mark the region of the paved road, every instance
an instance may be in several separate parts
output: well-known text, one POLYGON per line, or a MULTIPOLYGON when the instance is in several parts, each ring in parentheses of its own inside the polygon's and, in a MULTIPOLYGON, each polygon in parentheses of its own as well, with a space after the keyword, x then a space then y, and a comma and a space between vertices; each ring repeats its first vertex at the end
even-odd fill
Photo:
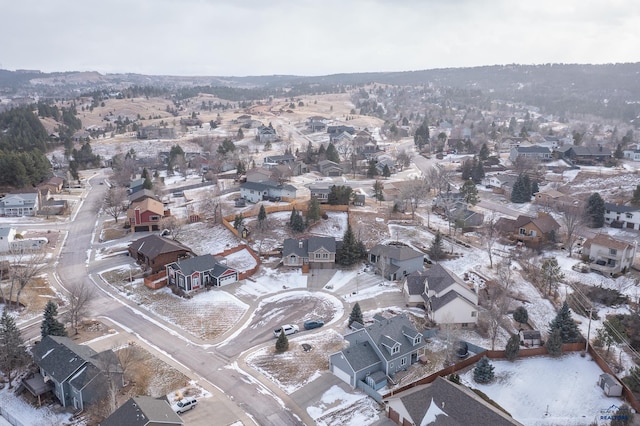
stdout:
POLYGON ((95 285, 99 288, 90 307, 93 315, 106 318, 121 326, 154 347, 159 348, 176 361, 182 364, 198 376, 221 389, 221 401, 228 411, 249 413, 249 417, 240 415, 238 419, 246 424, 253 420, 256 424, 291 425, 309 423, 309 417, 291 401, 283 400, 284 408, 265 387, 253 380, 248 380, 246 375, 241 371, 225 369, 233 360, 217 353, 217 349, 190 340, 190 336, 151 314, 140 310, 130 302, 119 297, 110 286, 103 283, 95 274, 110 264, 123 264, 120 259, 109 258, 94 262, 89 259, 95 235, 96 220, 106 191, 106 185, 94 185, 99 181, 104 179, 104 174, 99 174, 91 179, 93 186, 87 193, 83 204, 74 219, 68 223, 68 236, 57 267, 57 273, 63 286, 73 283, 82 283, 86 285, 95 285))

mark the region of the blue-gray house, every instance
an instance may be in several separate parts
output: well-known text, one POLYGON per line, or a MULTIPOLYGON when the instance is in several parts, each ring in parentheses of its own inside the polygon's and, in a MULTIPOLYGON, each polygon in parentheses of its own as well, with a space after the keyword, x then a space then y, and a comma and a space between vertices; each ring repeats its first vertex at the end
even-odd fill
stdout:
POLYGON ((365 327, 355 322, 351 327, 357 329, 343 337, 350 345, 341 351, 330 355, 329 362, 329 370, 339 378, 354 388, 358 387, 360 381, 377 390, 385 386, 387 382, 387 377, 392 377, 398 372, 417 362, 420 356, 425 354, 426 343, 406 315, 400 315, 390 318, 385 318, 376 314, 373 324, 365 327))
POLYGON ((369 260, 375 267, 377 273, 392 281, 400 279, 414 272, 423 270, 424 266, 424 254, 404 245, 388 245, 378 244, 369 251, 369 260))

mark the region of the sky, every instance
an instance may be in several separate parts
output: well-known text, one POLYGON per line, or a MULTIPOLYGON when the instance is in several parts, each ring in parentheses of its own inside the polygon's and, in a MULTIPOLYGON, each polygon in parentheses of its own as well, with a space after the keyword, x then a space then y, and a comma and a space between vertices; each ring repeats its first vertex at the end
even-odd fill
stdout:
POLYGON ((45 72, 62 71, 97 71, 103 73, 127 72, 156 75, 207 76, 238 76, 283 74, 313 76, 340 73, 417 70, 502 64, 589 63, 640 62, 640 1, 634 0, 153 0, 0 0, 0 69, 37 69, 45 72))

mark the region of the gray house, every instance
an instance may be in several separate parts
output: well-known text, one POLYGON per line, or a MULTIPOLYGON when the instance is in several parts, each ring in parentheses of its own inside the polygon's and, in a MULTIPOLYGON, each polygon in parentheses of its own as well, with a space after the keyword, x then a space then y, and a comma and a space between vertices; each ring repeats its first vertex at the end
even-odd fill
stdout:
POLYGON ((278 184, 277 182, 269 181, 263 181, 261 182, 246 182, 241 185, 240 190, 241 197, 251 202, 256 203, 265 200, 279 200, 284 197, 291 198, 296 198, 296 189, 293 185, 278 184))
POLYGON ((168 284, 177 286, 187 292, 196 290, 210 286, 221 286, 233 283, 238 281, 239 275, 238 271, 217 261, 213 255, 204 255, 179 260, 170 264, 166 265, 167 276, 168 284))
POLYGON ((359 329, 343 337, 350 345, 341 351, 330 355, 329 362, 329 370, 339 378, 354 388, 358 387, 362 381, 376 390, 386 386, 387 376, 392 377, 398 372, 417 362, 420 356, 424 355, 426 344, 421 335, 406 316, 402 314, 388 319, 381 316, 376 316, 372 325, 365 327, 357 323, 352 324, 359 329))
POLYGON ((336 256, 336 242, 334 237, 318 237, 314 236, 307 239, 296 239, 290 238, 284 240, 283 249, 283 266, 300 267, 306 264, 313 268, 333 268, 336 256))
POLYGON ((321 174, 328 177, 333 176, 342 176, 343 172, 343 169, 340 164, 334 162, 329 160, 322 160, 318 162, 318 167, 321 174))
POLYGON ((509 158, 511 162, 515 162, 519 157, 535 159, 539 161, 548 161, 552 159, 552 153, 550 149, 546 147, 534 145, 535 146, 517 146, 511 148, 509 158))
POLYGON ((378 244, 369 251, 369 262, 376 266, 376 272, 382 275, 387 279, 393 281, 417 271, 422 271, 424 267, 424 255, 421 253, 407 246, 401 245, 388 245, 378 244))
POLYGON ((99 400, 105 395, 108 389, 108 380, 113 380, 113 384, 120 388, 124 386, 122 369, 119 360, 113 351, 109 350, 100 353, 96 352, 88 346, 77 344, 67 337, 47 336, 32 349, 35 364, 39 367, 39 373, 29 381, 23 382, 26 388, 36 397, 49 390, 53 392, 64 407, 72 407, 77 410, 83 410, 86 406, 99 400))
POLYGON ((172 409, 166 399, 158 399, 147 396, 136 396, 128 400, 107 418, 98 425, 101 426, 120 426, 124 425, 133 426, 153 426, 157 425, 178 426, 184 425, 184 421, 172 409))

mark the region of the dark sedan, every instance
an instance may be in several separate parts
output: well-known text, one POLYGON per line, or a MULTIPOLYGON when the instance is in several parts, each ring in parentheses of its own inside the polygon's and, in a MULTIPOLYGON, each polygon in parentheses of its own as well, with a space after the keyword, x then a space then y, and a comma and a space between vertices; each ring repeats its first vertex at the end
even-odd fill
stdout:
POLYGON ((309 330, 322 327, 324 325, 324 321, 322 320, 310 320, 304 322, 304 328, 307 330, 309 330))

